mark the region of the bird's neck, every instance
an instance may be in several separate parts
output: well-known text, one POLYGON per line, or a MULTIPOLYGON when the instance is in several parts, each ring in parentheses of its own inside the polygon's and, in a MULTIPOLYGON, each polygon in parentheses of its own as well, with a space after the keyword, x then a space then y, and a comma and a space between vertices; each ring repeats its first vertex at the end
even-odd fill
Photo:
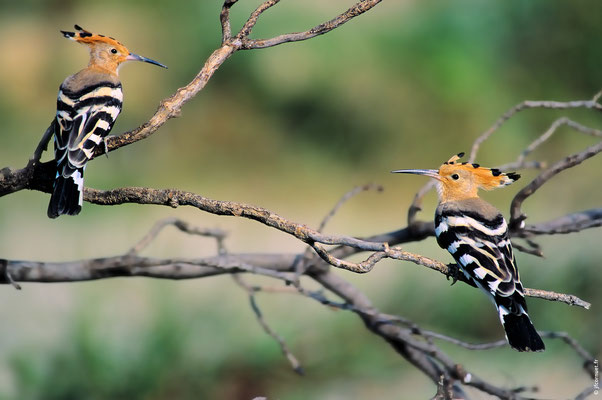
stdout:
POLYGON ((460 201, 470 199, 479 199, 476 188, 473 190, 460 190, 453 188, 448 187, 440 183, 437 184, 437 189, 439 200, 441 204, 452 201, 460 201))
POLYGON ((113 65, 114 64, 100 63, 94 61, 96 60, 91 60, 88 66, 88 70, 98 73, 111 75, 117 77, 118 75, 118 66, 117 64, 113 65))

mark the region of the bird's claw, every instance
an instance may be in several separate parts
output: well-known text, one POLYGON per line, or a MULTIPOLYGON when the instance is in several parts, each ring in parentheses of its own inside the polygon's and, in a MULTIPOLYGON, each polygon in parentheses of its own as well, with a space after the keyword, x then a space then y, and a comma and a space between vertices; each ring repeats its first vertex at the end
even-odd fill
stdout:
POLYGON ((451 276, 452 282, 450 286, 452 286, 458 281, 459 277, 459 269, 456 264, 448 264, 448 273, 446 277, 448 281, 449 280, 451 276))

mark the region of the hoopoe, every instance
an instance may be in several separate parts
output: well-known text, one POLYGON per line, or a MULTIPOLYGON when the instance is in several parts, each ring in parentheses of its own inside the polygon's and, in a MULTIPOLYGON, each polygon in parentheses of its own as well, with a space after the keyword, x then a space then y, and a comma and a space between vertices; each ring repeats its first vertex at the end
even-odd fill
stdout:
POLYGON ((64 214, 75 215, 80 212, 83 199, 83 175, 86 165, 97 147, 103 145, 106 151, 106 138, 122 108, 123 95, 118 73, 120 65, 127 61, 142 61, 167 68, 159 62, 131 53, 125 46, 113 38, 91 33, 75 25, 76 32, 61 31, 64 37, 88 46, 90 57, 88 67, 66 78, 61 85, 58 93, 56 118, 53 122, 55 158, 57 167, 57 173, 48 209, 48 217, 55 218, 64 214))
POLYGON ((509 344, 513 348, 519 351, 543 351, 545 347, 529 318, 522 286, 508 233, 507 223, 501 213, 494 207, 478 197, 478 189, 490 190, 508 185, 519 179, 520 175, 512 172, 503 174, 500 170, 481 167, 477 164, 461 163, 456 162, 465 154, 460 153, 452 157, 437 170, 421 169, 395 170, 391 172, 423 175, 436 179, 439 202, 435 215, 435 232, 439 246, 448 251, 453 257, 467 279, 485 292, 495 304, 509 344))

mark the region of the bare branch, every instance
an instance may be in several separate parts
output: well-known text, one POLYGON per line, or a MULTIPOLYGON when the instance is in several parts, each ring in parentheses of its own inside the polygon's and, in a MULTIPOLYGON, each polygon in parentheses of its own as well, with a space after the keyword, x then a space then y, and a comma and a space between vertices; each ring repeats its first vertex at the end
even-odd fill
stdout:
POLYGON ((514 241, 512 241, 512 245, 514 249, 524 253, 533 255, 539 257, 545 257, 541 248, 537 243, 530 241, 526 242, 529 246, 530 247, 526 247, 519 244, 514 241))
POLYGON ((238 40, 239 39, 247 38, 256 24, 259 17, 268 9, 279 3, 280 0, 268 0, 263 3, 252 13, 247 21, 237 36, 238 40))
POLYGON ((261 311, 256 301, 255 293, 257 290, 253 287, 249 285, 239 276, 233 274, 233 278, 237 284, 246 290, 248 294, 251 307, 259 323, 266 333, 274 339, 279 345, 283 354, 284 354, 295 372, 300 375, 304 375, 304 371, 303 368, 296 357, 292 353, 283 338, 272 329, 265 320, 261 311))
POLYGON ((384 244, 370 242, 347 236, 331 235, 322 234, 301 224, 289 221, 270 211, 260 207, 234 202, 213 200, 194 193, 171 189, 157 189, 133 187, 103 191, 85 187, 84 200, 95 204, 108 205, 115 205, 128 203, 161 205, 176 208, 180 206, 191 206, 212 214, 241 217, 255 220, 289 234, 306 243, 311 244, 316 242, 329 245, 343 245, 355 247, 368 251, 384 251, 384 244))
POLYGON ((523 163, 526 157, 537 148, 551 137, 560 127, 565 125, 570 127, 577 131, 591 136, 602 137, 602 131, 588 127, 571 120, 566 117, 562 117, 553 122, 549 129, 533 142, 522 152, 517 160, 517 163, 523 163))
POLYGON ((318 25, 311 29, 303 32, 290 33, 281 35, 267 39, 247 39, 242 41, 242 49, 257 49, 271 47, 284 43, 300 41, 306 40, 329 32, 335 29, 341 25, 362 14, 371 9, 383 0, 361 0, 346 11, 331 20, 318 25))
POLYGON ((137 243, 133 246, 127 254, 130 255, 135 255, 137 254, 149 245, 166 226, 174 226, 183 232, 194 235, 212 237, 216 239, 218 246, 218 254, 224 254, 223 245, 223 241, 227 234, 223 230, 215 228, 201 228, 192 226, 187 222, 177 218, 165 218, 165 219, 158 221, 144 237, 137 243))
MULTIPOLYGON (((14 281, 25 282, 59 282, 92 280, 112 277, 141 276, 169 279, 188 279, 212 276, 228 273, 246 272, 273 277, 289 282, 294 282, 294 275, 286 274, 295 272, 295 264, 299 255, 266 254, 240 255, 224 255, 195 259, 178 258, 166 259, 157 259, 128 255, 62 263, 0 260, 0 271, 11 276, 14 281)), ((447 265, 432 259, 393 248, 382 252, 376 252, 361 263, 352 263, 334 258, 318 244, 314 243, 319 249, 319 254, 329 264, 358 273, 369 272, 376 262, 386 257, 412 262, 435 270, 447 276, 452 276, 463 282, 470 284, 462 274, 458 274, 447 265)), ((561 302, 571 305, 576 305, 588 309, 590 304, 573 295, 542 290, 525 288, 524 292, 526 296, 561 302)), ((11 283, 6 280, 0 283, 11 283)))
POLYGON ((376 263, 386 257, 385 252, 376 252, 360 263, 355 263, 342 260, 333 256, 321 245, 317 243, 312 243, 311 246, 322 259, 333 266, 353 272, 358 273, 365 273, 370 272, 376 263))
POLYGON ((511 220, 509 225, 512 230, 517 230, 526 218, 521 210, 522 203, 527 198, 537 191, 540 187, 557 174, 567 169, 577 165, 602 151, 602 141, 594 145, 589 147, 581 152, 570 155, 556 163, 551 167, 540 174, 517 194, 514 198, 511 204, 511 220))
MULTIPOLYGON (((406 261, 410 261, 414 263, 437 271, 447 276, 451 276, 465 283, 472 284, 461 274, 459 274, 454 271, 447 265, 438 261, 426 257, 403 251, 398 248, 390 248, 386 253, 387 257, 406 261)), ((571 305, 576 305, 588 309, 590 308, 591 304, 573 295, 571 295, 536 289, 525 288, 524 293, 526 296, 561 302, 571 305)))
MULTIPOLYGON (((135 129, 116 136, 110 136, 107 142, 109 152, 147 138, 154 133, 166 122, 170 119, 180 115, 182 107, 202 90, 218 68, 236 51, 236 48, 228 44, 224 44, 213 52, 209 57, 203 67, 190 83, 183 87, 178 89, 173 95, 161 101, 157 110, 153 116, 146 123, 135 129)), ((104 153, 104 149, 97 147, 94 153, 95 157, 104 153)))
MULTIPOLYGON (((48 262, 5 260, 0 260, 0 272, 8 271, 14 280, 20 282, 73 282, 94 280, 115 277, 132 277, 136 276, 178 280, 193 279, 226 274, 245 272, 272 277, 288 282, 292 280, 291 270, 297 255, 293 254, 257 254, 221 255, 196 259, 180 258, 173 258, 161 259, 127 255, 75 261, 69 262, 48 262)), ((11 282, 0 280, 0 284, 11 282)))
POLYGON ((222 46, 226 44, 226 43, 232 39, 231 32, 230 9, 238 0, 225 0, 220 13, 220 21, 222 29, 222 46))
POLYGON ((524 294, 530 297, 539 298, 551 301, 557 301, 565 303, 570 305, 574 305, 588 309, 591 307, 591 304, 573 295, 553 292, 551 291, 540 290, 538 289, 524 288, 524 294))
POLYGON ((602 208, 597 208, 568 214, 546 222, 533 225, 527 225, 520 231, 520 235, 526 234, 531 235, 540 235, 567 234, 581 231, 583 230, 602 226, 602 208))
POLYGON ((366 184, 361 186, 357 186, 342 196, 335 206, 331 210, 323 219, 319 226, 317 230, 318 232, 322 232, 328 223, 345 203, 360 193, 365 191, 374 190, 381 193, 384 189, 381 185, 371 184, 366 184))
POLYGON ((558 109, 565 109, 580 108, 593 109, 598 111, 602 111, 602 104, 598 103, 599 97, 595 97, 591 100, 562 102, 554 101, 524 101, 514 106, 501 116, 488 130, 484 132, 477 138, 473 144, 468 162, 472 163, 476 158, 480 145, 485 141, 507 121, 517 113, 524 110, 535 108, 558 109))
MULTIPOLYGON (((318 227, 317 232, 322 233, 327 224, 343 205, 352 198, 363 191, 374 190, 380 191, 384 190, 382 186, 373 184, 367 184, 355 187, 350 191, 343 195, 331 210, 323 219, 318 227)), ((310 244, 306 249, 302 256, 298 260, 295 271, 296 273, 297 279, 304 273, 313 260, 316 253, 312 252, 313 247, 310 244)))

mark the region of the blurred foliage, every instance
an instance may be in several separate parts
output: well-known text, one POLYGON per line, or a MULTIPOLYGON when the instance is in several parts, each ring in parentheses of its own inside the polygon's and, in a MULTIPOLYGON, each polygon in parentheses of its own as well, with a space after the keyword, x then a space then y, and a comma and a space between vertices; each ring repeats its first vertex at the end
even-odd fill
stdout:
MULTIPOLYGON (((508 108, 526 99, 574 100, 591 98, 602 86, 600 78, 602 3, 583 0, 560 1, 388 1, 331 33, 309 41, 236 54, 220 68, 200 95, 184 107, 182 117, 171 121, 149 139, 95 160, 86 173, 86 184, 99 188, 126 186, 179 187, 215 198, 243 201, 266 207, 297 221, 315 226, 340 195, 355 185, 374 180, 387 188, 382 195, 363 194, 344 208, 329 228, 332 232, 361 235, 392 230, 405 223, 405 209, 423 180, 388 175, 393 168, 433 168, 454 153, 464 150, 508 108)), ((282 300, 276 295, 260 296, 267 318, 291 346, 309 374, 299 379, 288 367, 276 344, 258 328, 242 294, 225 279, 170 283, 142 280, 103 281, 77 285, 26 285, 21 293, 1 288, 0 399, 192 398, 245 399, 261 395, 283 399, 328 399, 425 397, 435 392, 429 382, 368 332, 351 313, 334 313, 305 299, 282 300)), ((52 117, 58 84, 86 64, 86 53, 58 33, 77 23, 88 29, 116 37, 136 52, 169 65, 167 72, 142 63, 121 69, 125 95, 124 109, 112 133, 121 133, 146 121, 160 100, 191 80, 220 41, 219 11, 222 1, 188 0, 177 1, 151 0, 80 2, 69 0, 0 0, 0 154, 2 165, 23 166, 52 117)), ((191 210, 133 206, 101 207, 86 204, 81 216, 50 221, 44 217, 48 195, 23 191, 0 199, 0 257, 20 259, 65 260, 121 254, 159 218, 175 214, 196 224, 228 228, 230 251, 299 251, 303 246, 252 222, 206 216, 191 210)), ((453 286, 437 275, 411 265, 388 262, 362 278, 346 274, 385 312, 407 316, 425 327, 478 343, 502 337, 495 314, 480 293, 468 287, 453 286)), ((601 255, 599 229, 562 237, 541 238, 547 259, 517 255, 525 285, 576 294, 594 304, 591 312, 537 300, 528 301, 532 316, 540 330, 566 330, 593 352, 599 352, 601 281, 597 268, 601 255)), ((550 342, 546 353, 525 358, 506 349, 478 353, 443 347, 468 366, 508 386, 543 382, 542 396, 568 397, 587 385, 579 360, 560 343, 550 342)), ((556 177, 524 205, 532 223, 573 211, 600 206, 602 161, 598 157, 556 177)), ((600 129, 600 116, 585 110, 529 110, 514 117, 482 147, 478 160, 483 165, 498 165, 514 158, 558 117, 565 115, 600 129)), ((257 38, 306 29, 331 18, 354 1, 284 1, 264 14, 253 32, 257 38)), ((550 162, 593 143, 593 139, 563 128, 534 155, 550 162)), ((165 233, 149 251, 154 256, 196 256, 213 250, 178 234, 165 233)), ((431 240, 406 246, 410 250, 448 261, 450 257, 431 240)), ((259 1, 244 0, 233 7, 233 27, 239 27, 259 1)), ((504 211, 519 187, 486 195, 504 211)), ((435 197, 428 195, 423 218, 431 218, 435 197)), ((536 174, 532 171, 521 171, 525 183, 536 174)))

